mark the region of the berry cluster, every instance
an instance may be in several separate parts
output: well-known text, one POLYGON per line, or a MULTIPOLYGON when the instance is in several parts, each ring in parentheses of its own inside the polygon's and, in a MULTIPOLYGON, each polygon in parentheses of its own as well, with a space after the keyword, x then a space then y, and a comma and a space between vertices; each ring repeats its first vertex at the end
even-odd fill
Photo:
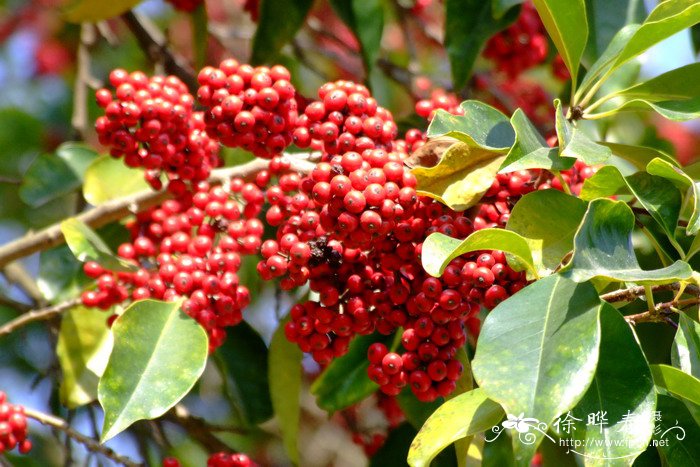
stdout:
POLYGON ((223 144, 230 147, 241 147, 260 157, 268 159, 280 154, 291 142, 297 118, 297 110, 296 91, 290 81, 290 75, 287 69, 279 65, 271 67, 254 67, 240 63, 233 59, 227 59, 220 63, 218 68, 206 67, 201 70, 198 76, 200 87, 197 94, 199 102, 208 109, 204 118, 208 134, 217 139, 223 144))
MULTIPOLYGON (((247 455, 240 453, 234 453, 218 452, 209 456, 207 463, 207 467, 253 467, 256 465, 247 455)), ((171 457, 163 458, 162 467, 181 467, 181 463, 177 458, 171 457)))
POLYGON ((165 173, 170 180, 179 180, 170 189, 182 193, 185 182, 195 182, 207 179, 211 169, 219 164, 218 145, 205 134, 202 115, 193 111, 194 99, 188 92, 186 86, 175 76, 148 78, 144 73, 136 71, 130 74, 120 68, 110 72, 109 81, 116 90, 114 97, 109 89, 98 89, 96 96, 98 105, 105 109, 105 114, 96 120, 96 130, 101 144, 109 146, 112 157, 123 157, 125 164, 131 167, 142 167, 146 169, 146 179, 156 189, 161 188, 161 174, 165 173))
POLYGON ((418 100, 415 106, 415 111, 419 116, 431 121, 436 110, 442 109, 454 115, 463 115, 464 111, 460 106, 460 102, 455 94, 447 92, 443 89, 437 88, 431 92, 430 98, 418 100))
POLYGON ((27 422, 23 407, 11 404, 7 401, 7 397, 5 393, 0 390, 0 455, 17 448, 21 454, 27 454, 32 448, 32 442, 27 437, 27 422))
POLYGON ((364 85, 342 80, 322 85, 318 92, 319 100, 308 104, 299 118, 293 137, 294 144, 302 148, 310 148, 322 151, 327 159, 336 154, 343 154, 350 151, 361 152, 367 149, 384 149, 391 150, 398 133, 398 129, 390 112, 377 104, 364 85))
POLYGON ((548 51, 548 41, 546 32, 535 8, 530 2, 525 2, 522 7, 520 15, 515 23, 505 30, 494 36, 489 40, 483 53, 485 57, 493 60, 498 70, 504 73, 511 78, 515 78, 524 71, 545 61, 548 51))
POLYGON ((201 181, 193 195, 165 201, 161 206, 138 215, 136 220, 128 225, 133 240, 118 247, 118 255, 140 267, 136 272, 112 272, 93 262, 86 263, 84 269, 87 276, 97 279, 97 289, 84 292, 82 299, 86 306, 108 309, 113 305, 129 299, 136 300, 153 298, 170 301, 185 297, 183 310, 198 321, 209 333, 209 343, 211 351, 221 345, 225 337, 224 327, 237 325, 242 319, 242 309, 251 301, 248 289, 240 284, 237 273, 240 267, 242 255, 256 254, 260 246, 264 224, 256 217, 261 213, 264 197, 262 192, 254 183, 245 183, 240 179, 233 179, 224 186, 211 186, 201 181))
POLYGON ((191 12, 195 10, 198 6, 205 2, 202 0, 167 0, 175 9, 186 12, 191 12))

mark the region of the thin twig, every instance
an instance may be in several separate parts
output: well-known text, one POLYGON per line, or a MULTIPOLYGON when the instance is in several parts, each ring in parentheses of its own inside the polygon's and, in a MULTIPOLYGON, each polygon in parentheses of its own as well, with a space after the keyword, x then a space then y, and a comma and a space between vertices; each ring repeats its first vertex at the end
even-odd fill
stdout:
POLYGON ((34 278, 20 262, 14 262, 10 264, 3 264, 3 273, 9 282, 21 288, 32 300, 34 305, 42 306, 46 304, 46 302, 34 278))
POLYGON ((79 140, 83 140, 88 130, 88 90, 91 74, 91 57, 89 52, 89 48, 95 41, 96 37, 94 24, 84 22, 81 26, 80 41, 77 53, 77 75, 74 85, 74 90, 73 109, 71 123, 74 130, 79 140))
POLYGON ((172 50, 168 45, 167 38, 149 19, 130 11, 120 16, 137 40, 141 48, 147 55, 154 64, 162 64, 165 72, 176 76, 182 80, 192 91, 198 88, 197 76, 194 70, 186 59, 172 50))
POLYGON ((165 419, 182 427, 188 434, 191 437, 202 445, 206 449, 211 452, 227 451, 231 451, 230 447, 224 443, 212 433, 213 429, 204 419, 191 415, 184 405, 177 405, 165 415, 165 419))
MULTIPOLYGON (((627 289, 623 289, 614 291, 601 295, 600 298, 608 302, 632 301, 641 296, 645 296, 645 290, 644 286, 636 286, 627 289)), ((653 286, 651 287, 653 292, 657 292, 673 290, 679 290, 681 284, 677 283, 668 284, 653 286)), ((689 285, 685 289, 691 294, 696 295, 700 294, 700 290, 697 286, 689 285)))
POLYGON ((110 448, 103 445, 97 441, 75 430, 64 420, 53 415, 47 414, 25 407, 25 412, 26 416, 43 424, 65 433, 69 437, 85 446, 90 451, 98 453, 122 465, 129 467, 138 467, 144 465, 134 461, 127 457, 116 453, 110 448))
MULTIPOLYGON (((129 215, 141 212, 161 203, 171 195, 165 190, 157 191, 148 190, 125 197, 113 200, 75 216, 75 218, 93 228, 98 228, 129 215)), ((20 258, 61 245, 65 240, 59 224, 55 224, 40 231, 28 234, 18 239, 0 246, 0 268, 20 258)), ((220 183, 228 178, 238 177, 248 180, 253 179, 256 174, 269 166, 269 160, 256 159, 243 165, 219 169, 212 172, 210 183, 220 183)), ((307 173, 314 168, 313 161, 318 159, 317 153, 298 153, 296 154, 284 154, 282 157, 290 162, 290 171, 294 172, 307 173)))
POLYGON ((0 327, 0 337, 8 335, 16 330, 33 322, 48 320, 65 312, 81 303, 81 299, 77 297, 58 304, 53 306, 32 311, 25 313, 1 326, 0 327))

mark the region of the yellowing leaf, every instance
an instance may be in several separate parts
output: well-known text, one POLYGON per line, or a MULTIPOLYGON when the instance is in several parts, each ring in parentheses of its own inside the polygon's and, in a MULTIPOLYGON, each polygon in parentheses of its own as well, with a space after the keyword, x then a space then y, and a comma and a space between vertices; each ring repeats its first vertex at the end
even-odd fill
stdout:
POLYGON ((83 188, 83 195, 88 202, 93 205, 99 205, 109 201, 136 193, 150 188, 143 176, 143 171, 125 166, 123 161, 107 156, 101 156, 93 161, 86 170, 83 188))
POLYGON ((63 16, 65 20, 75 23, 88 22, 95 22, 111 18, 120 15, 135 6, 139 4, 142 0, 112 0, 107 2, 100 0, 77 0, 67 5, 63 10, 63 16))
POLYGON ((112 335, 106 323, 107 315, 101 311, 80 306, 72 309, 63 316, 58 338, 57 353, 63 376, 60 387, 60 399, 65 406, 72 409, 89 403, 96 400, 99 379, 103 374, 111 352, 113 343, 112 335))
POLYGON ((418 181, 417 190, 419 194, 431 197, 458 211, 462 211, 476 204, 490 187, 505 157, 504 155, 485 149, 470 147, 466 143, 458 142, 451 146, 444 154, 438 164, 433 167, 417 167, 412 170, 418 181))

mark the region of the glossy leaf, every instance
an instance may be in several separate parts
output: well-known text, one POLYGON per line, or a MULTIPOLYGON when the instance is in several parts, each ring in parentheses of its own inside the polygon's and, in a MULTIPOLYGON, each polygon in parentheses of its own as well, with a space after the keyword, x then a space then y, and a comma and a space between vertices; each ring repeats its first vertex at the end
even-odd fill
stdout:
POLYGON ((523 4, 525 0, 492 0, 492 6, 493 14, 494 18, 501 18, 508 10, 517 5, 523 4))
POLYGON ((656 102, 670 100, 677 100, 690 99, 700 96, 700 84, 697 79, 698 74, 700 74, 700 63, 693 63, 662 74, 656 77, 623 90, 616 93, 617 96, 625 98, 643 98, 651 102, 656 102))
POLYGON ((444 403, 428 418, 411 445, 408 456, 408 464, 413 467, 430 466, 432 459, 442 450, 457 440, 489 429, 498 424, 504 414, 503 410, 500 405, 489 399, 482 390, 478 388, 460 395, 444 403))
POLYGON ((441 397, 432 402, 422 402, 417 399, 409 387, 407 387, 395 398, 407 421, 417 430, 421 428, 429 417, 444 403, 441 397))
POLYGON ((378 386, 368 376, 369 361, 367 359, 367 350, 372 343, 382 341, 389 347, 393 336, 380 336, 376 334, 365 336, 359 336, 353 340, 347 353, 341 357, 335 359, 314 382, 311 387, 311 393, 316 396, 317 406, 331 413, 345 408, 363 400, 377 390, 378 386))
POLYGON ((62 374, 59 394, 62 404, 71 409, 87 404, 97 399, 98 382, 106 367, 112 348, 113 342, 112 335, 106 321, 107 315, 98 310, 77 306, 64 314, 61 322, 56 351, 62 374))
POLYGON ((454 115, 442 110, 437 111, 427 130, 427 134, 429 138, 448 136, 461 141, 472 147, 485 149, 502 154, 507 153, 515 142, 515 133, 508 118, 501 111, 478 101, 468 100, 461 103, 460 106, 466 115, 454 115))
POLYGON ((25 174, 18 192, 21 199, 30 206, 35 207, 40 206, 69 193, 80 187, 81 183, 80 179, 63 160, 59 158, 54 154, 42 154, 35 159, 25 174))
POLYGON ((101 0, 75 0, 63 9, 63 16, 65 20, 75 23, 90 22, 96 22, 112 18, 126 12, 130 9, 139 4, 142 0, 114 0, 109 2, 105 2, 101 0))
POLYGON ((444 44, 450 63, 452 74, 453 87, 458 90, 464 88, 470 76, 472 68, 484 45, 489 38, 512 23, 518 17, 518 9, 511 9, 499 18, 493 16, 491 2, 482 0, 445 0, 445 33, 444 44))
POLYGON ((691 266, 680 260, 665 268, 646 271, 642 270, 636 258, 631 241, 631 235, 635 224, 633 212, 625 202, 600 198, 591 202, 574 240, 574 251, 571 262, 561 270, 567 277, 577 282, 582 282, 595 278, 599 278, 643 284, 663 284, 689 279, 692 274, 691 266))
POLYGON ((700 458, 700 426, 691 415, 688 409, 681 401, 669 396, 659 395, 657 409, 662 420, 657 424, 653 439, 657 443, 657 448, 663 460, 663 465, 684 467, 689 466, 697 466, 700 458))
POLYGON ((575 197, 556 190, 551 189, 532 192, 526 195, 518 201, 511 212, 506 228, 526 238, 532 252, 534 262, 541 274, 546 274, 557 268, 566 254, 573 250, 573 238, 586 211, 586 203, 575 197))
POLYGON ((41 251, 39 263, 39 274, 37 278, 37 285, 42 294, 49 302, 54 303, 74 297, 80 294, 90 281, 83 273, 83 264, 77 260, 67 245, 62 245, 42 252, 41 251))
POLYGON ((681 370, 668 365, 660 364, 651 365, 651 369, 656 386, 679 398, 685 399, 697 405, 700 405, 700 379, 681 370))
POLYGON ((639 98, 629 100, 621 105, 617 110, 620 111, 654 111, 667 119, 681 122, 695 119, 700 116, 700 97, 697 98, 684 100, 671 100, 654 102, 653 100, 639 98))
POLYGON ((96 261, 106 268, 116 271, 134 272, 137 267, 112 253, 109 248, 99 236, 88 226, 75 218, 71 218, 61 222, 61 230, 65 238, 67 244, 77 259, 83 262, 92 261, 96 261))
POLYGON ((598 142, 599 144, 610 148, 613 154, 625 160, 633 165, 639 170, 646 170, 647 165, 655 158, 659 158, 673 165, 678 165, 677 161, 671 156, 658 149, 642 146, 627 145, 623 144, 606 142, 598 142))
POLYGON ((517 109, 511 118, 510 122, 516 134, 516 141, 509 152, 500 169, 501 173, 538 168, 543 168, 549 170, 563 170, 570 169, 576 161, 572 158, 559 156, 559 151, 555 148, 550 148, 529 119, 521 109, 517 109))
MULTIPOLYGON (((481 329, 474 359, 472 363, 475 379, 486 396, 502 405, 507 414, 522 414, 549 425, 556 417, 570 409, 580 400, 592 381, 597 363, 600 338, 599 313, 601 302, 595 289, 590 283, 576 283, 558 274, 534 282, 500 304, 488 314, 481 329)), ((533 432, 536 437, 532 444, 514 443, 516 462, 525 464, 533 455, 544 434, 533 432)))
POLYGON ((685 313, 679 315, 678 327, 671 352, 671 359, 675 367, 699 379, 700 379, 700 324, 685 313))
POLYGON ((102 443, 116 435, 138 420, 158 418, 186 396, 204 371, 208 355, 208 342, 206 332, 199 324, 180 310, 181 302, 161 302, 153 300, 143 300, 131 304, 113 324, 114 346, 106 369, 98 387, 98 397, 105 414, 101 438, 102 443))
POLYGON ((441 276, 448 264, 455 258, 469 252, 484 250, 501 250, 515 257, 514 263, 519 266, 527 268, 534 277, 538 275, 529 245, 525 238, 512 231, 496 228, 488 228, 476 231, 463 240, 453 238, 438 232, 430 234, 424 242, 421 255, 423 268, 433 276, 437 277, 441 276))
POLYGON ((489 189, 505 156, 493 151, 476 147, 469 147, 466 143, 458 142, 451 146, 443 155, 438 164, 432 167, 423 167, 419 166, 411 169, 417 180, 416 191, 421 195, 428 196, 437 200, 457 211, 462 211, 476 204, 489 189))
POLYGON ((381 0, 330 0, 330 3, 338 15, 349 28, 354 33, 360 44, 362 57, 368 77, 374 66, 379 55, 384 26, 384 10, 381 0))
POLYGON ((127 167, 121 160, 106 156, 101 156, 93 161, 85 172, 85 180, 83 188, 83 196, 90 204, 99 205, 112 200, 150 189, 144 178, 142 170, 127 167))
POLYGON ((586 46, 588 35, 588 25, 584 0, 534 0, 533 2, 546 29, 556 46, 572 77, 573 82, 576 83, 580 61, 586 46))
POLYGON ((265 64, 272 65, 284 45, 291 41, 304 23, 306 17, 313 3, 313 0, 299 0, 292 2, 281 0, 261 0, 259 4, 259 16, 258 25, 253 40, 251 62, 255 64, 265 64))
POLYGON ((643 0, 585 0, 588 22, 589 38, 585 53, 590 63, 601 56, 619 30, 630 23, 641 23, 646 15, 643 0))
POLYGON ((582 161, 589 165, 597 165, 605 163, 610 159, 612 152, 609 147, 596 143, 591 139, 579 128, 565 118, 560 101, 556 99, 555 103, 556 109, 556 126, 560 149, 560 153, 562 157, 571 157, 582 161))
POLYGON ((655 389, 648 363, 630 327, 620 313, 610 305, 606 304, 601 309, 600 321, 601 331, 600 356, 594 379, 585 395, 571 412, 572 416, 578 419, 572 427, 569 435, 561 424, 557 427, 564 438, 571 436, 583 442, 582 448, 576 448, 576 453, 583 456, 591 463, 603 464, 605 459, 616 459, 629 465, 633 459, 643 452, 647 447, 654 428, 654 414, 656 402, 655 389), (589 424, 589 414, 605 413, 606 425, 589 424))
POLYGON ((613 68, 616 68, 663 40, 695 24, 700 22, 700 4, 693 0, 667 0, 656 6, 641 26, 629 39, 613 63, 613 68))
POLYGON ((597 79, 606 74, 611 69, 613 64, 630 39, 634 36, 641 26, 638 24, 630 24, 619 30, 612 39, 600 57, 593 63, 585 75, 582 81, 576 96, 576 103, 578 103, 579 94, 588 89, 595 83, 597 79))
POLYGON ((639 172, 624 178, 617 168, 613 166, 605 166, 584 183, 581 193, 581 198, 586 200, 626 193, 632 194, 647 211, 659 224, 663 228, 669 239, 674 239, 681 208, 682 198, 680 191, 665 179, 645 172, 639 172))
POLYGON ((300 398, 302 379, 301 361, 303 356, 301 351, 297 345, 288 341, 284 333, 284 322, 282 322, 274 334, 269 349, 268 375, 271 400, 275 415, 281 430, 285 451, 291 462, 298 465, 299 461, 298 436, 301 411, 300 398))
POLYGON ((690 198, 686 203, 691 206, 691 215, 685 232, 689 235, 696 235, 700 229, 700 195, 697 193, 700 188, 699 182, 696 182, 680 168, 662 159, 657 158, 651 161, 647 166, 647 170, 650 174, 659 176, 668 179, 677 187, 687 193, 686 196, 690 198))
POLYGON ((226 342, 217 350, 223 358, 229 374, 233 382, 233 397, 240 402, 240 406, 243 410, 243 416, 246 422, 251 425, 256 425, 271 418, 273 414, 268 378, 268 349, 259 334, 245 321, 228 329, 226 342))

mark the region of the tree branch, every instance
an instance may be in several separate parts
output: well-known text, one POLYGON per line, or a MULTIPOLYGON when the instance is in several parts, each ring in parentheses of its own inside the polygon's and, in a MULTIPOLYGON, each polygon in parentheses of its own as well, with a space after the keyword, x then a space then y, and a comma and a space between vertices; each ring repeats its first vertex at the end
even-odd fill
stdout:
POLYGON ((115 453, 112 449, 101 444, 97 441, 75 430, 64 420, 58 417, 31 409, 26 407, 24 409, 26 416, 48 426, 65 433, 69 437, 84 445, 90 451, 101 454, 105 457, 110 459, 119 464, 129 467, 139 467, 145 465, 136 462, 125 456, 115 453))
POLYGON ((191 415, 187 409, 182 404, 177 405, 165 415, 165 419, 180 426, 195 440, 210 452, 231 451, 232 449, 212 433, 212 431, 223 431, 215 429, 211 426, 202 418, 191 415))
POLYGON ((81 303, 80 297, 77 297, 53 306, 32 311, 25 313, 1 326, 0 327, 0 337, 7 335, 22 327, 32 322, 48 320, 65 312, 81 303))
POLYGON ((162 63, 164 68, 167 73, 177 76, 187 85, 190 90, 194 91, 199 87, 196 74, 194 70, 186 59, 169 48, 167 43, 167 39, 159 29, 146 18, 129 11, 121 16, 123 20, 136 38, 141 48, 153 63, 162 63))
MULTIPOLYGON (((131 214, 139 213, 159 204, 169 198, 170 194, 165 190, 157 191, 148 190, 122 198, 111 201, 77 215, 75 218, 93 228, 98 228, 131 214)), ((40 231, 28 234, 16 240, 0 246, 0 268, 20 258, 25 257, 37 252, 47 250, 65 242, 59 223, 55 224, 40 231)), ((235 177, 251 180, 259 172, 269 167, 269 160, 255 159, 243 165, 214 170, 209 182, 220 183, 227 179, 235 177)), ((296 154, 283 154, 283 158, 287 159, 290 163, 290 172, 310 173, 314 166, 314 161, 318 159, 318 153, 300 153, 296 154)))

